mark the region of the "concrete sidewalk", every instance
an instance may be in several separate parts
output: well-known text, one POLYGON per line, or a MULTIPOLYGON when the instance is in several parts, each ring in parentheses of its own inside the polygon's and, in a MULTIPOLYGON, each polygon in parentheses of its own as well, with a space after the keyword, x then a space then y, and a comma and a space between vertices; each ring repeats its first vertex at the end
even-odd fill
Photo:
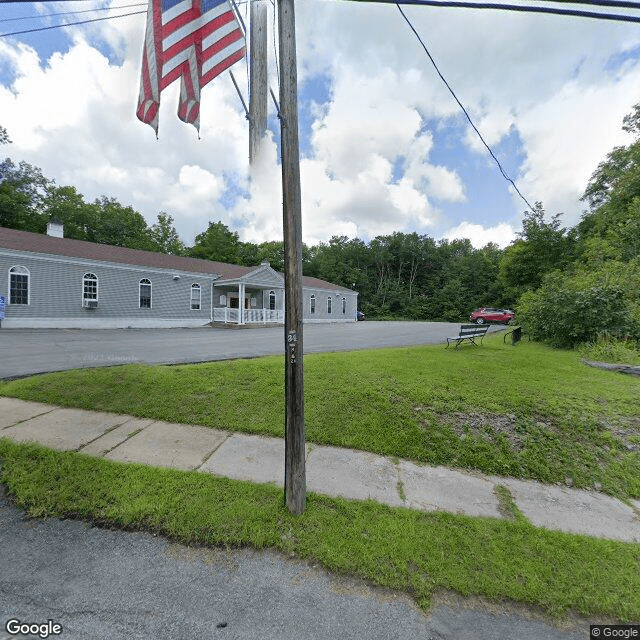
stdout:
MULTIPOLYGON (((351 499, 370 499, 392 506, 428 511, 439 510, 473 516, 503 517, 495 489, 498 484, 507 488, 521 512, 535 526, 622 541, 640 543, 640 499, 627 504, 598 492, 485 475, 440 467, 421 466, 406 460, 394 460, 366 452, 307 444, 306 466, 308 491, 351 499)), ((0 437, 7 437, 19 442, 33 441, 54 449, 77 451, 111 460, 198 471, 231 478, 261 483, 284 484, 284 440, 216 430, 204 427, 175 424, 117 414, 60 408, 54 406, 0 397, 0 437)))

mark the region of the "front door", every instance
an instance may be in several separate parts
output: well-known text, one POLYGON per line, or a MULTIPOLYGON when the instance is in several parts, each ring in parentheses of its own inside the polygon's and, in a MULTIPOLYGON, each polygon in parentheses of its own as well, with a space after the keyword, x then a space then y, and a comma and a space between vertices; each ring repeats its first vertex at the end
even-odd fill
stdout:
MULTIPOLYGON (((238 296, 229 296, 229 307, 233 309, 238 309, 239 307, 239 300, 238 296)), ((244 309, 248 309, 250 304, 250 300, 248 296, 245 296, 245 300, 244 309)))

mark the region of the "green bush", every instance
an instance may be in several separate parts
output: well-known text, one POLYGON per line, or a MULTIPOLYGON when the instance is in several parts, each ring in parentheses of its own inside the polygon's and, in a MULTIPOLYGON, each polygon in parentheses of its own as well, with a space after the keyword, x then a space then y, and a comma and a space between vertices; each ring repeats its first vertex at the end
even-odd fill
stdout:
POLYGON ((640 335, 637 304, 629 297, 628 290, 618 278, 603 270, 599 273, 566 275, 556 271, 548 274, 538 291, 524 293, 520 299, 517 310, 519 320, 532 339, 548 342, 556 347, 572 347, 580 343, 593 342, 603 333, 623 338, 628 336, 637 339, 640 335))

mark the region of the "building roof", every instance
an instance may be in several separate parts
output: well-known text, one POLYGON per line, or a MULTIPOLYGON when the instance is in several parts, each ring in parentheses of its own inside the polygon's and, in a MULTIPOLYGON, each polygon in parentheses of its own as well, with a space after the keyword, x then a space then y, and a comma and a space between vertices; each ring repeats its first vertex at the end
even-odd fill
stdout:
MULTIPOLYGON (((249 267, 195 258, 170 255, 161 253, 95 243, 67 238, 58 238, 47 235, 0 227, 0 248, 29 252, 133 265, 218 275, 223 279, 238 279, 256 269, 256 267, 249 267)), ((308 287, 338 290, 348 292, 353 290, 316 278, 303 276, 303 285, 308 287)))

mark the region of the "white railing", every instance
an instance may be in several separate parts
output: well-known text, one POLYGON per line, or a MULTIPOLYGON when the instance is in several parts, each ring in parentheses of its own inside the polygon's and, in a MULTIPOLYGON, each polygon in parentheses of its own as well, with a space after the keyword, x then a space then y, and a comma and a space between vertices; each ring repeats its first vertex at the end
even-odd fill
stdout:
POLYGON ((265 323, 284 322, 284 312, 281 310, 257 309, 246 309, 244 313, 244 323, 265 323))
MULTIPOLYGON (((245 309, 243 313, 243 322, 247 324, 264 323, 280 323, 284 322, 284 311, 280 310, 258 309, 245 309)), ((214 308, 213 322, 234 323, 239 323, 239 309, 225 308, 214 308)))
POLYGON ((214 322, 233 323, 238 323, 239 317, 239 310, 226 307, 222 308, 214 308, 214 313, 213 318, 214 322))

